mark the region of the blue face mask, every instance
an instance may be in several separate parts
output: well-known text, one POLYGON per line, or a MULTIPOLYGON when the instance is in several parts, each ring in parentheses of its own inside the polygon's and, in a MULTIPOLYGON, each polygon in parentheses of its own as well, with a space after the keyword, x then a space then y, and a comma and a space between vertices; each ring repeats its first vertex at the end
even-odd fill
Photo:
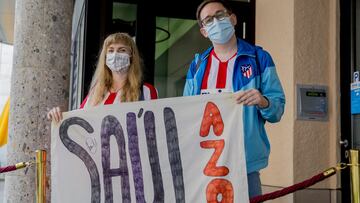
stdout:
POLYGON ((229 17, 224 18, 226 19, 220 20, 214 19, 214 22, 210 25, 209 26, 205 26, 205 29, 208 34, 208 38, 214 43, 219 44, 224 44, 228 42, 231 38, 233 35, 235 31, 234 26, 232 25, 229 17))

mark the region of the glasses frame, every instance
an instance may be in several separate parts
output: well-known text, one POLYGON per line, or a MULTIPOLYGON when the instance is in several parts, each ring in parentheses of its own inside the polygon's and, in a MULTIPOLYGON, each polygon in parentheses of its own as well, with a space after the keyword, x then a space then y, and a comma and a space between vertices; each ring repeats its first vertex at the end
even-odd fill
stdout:
POLYGON ((230 17, 231 15, 231 13, 225 9, 226 10, 222 10, 216 11, 217 12, 213 15, 210 15, 201 20, 201 24, 203 27, 212 25, 214 22, 214 18, 215 18, 219 21, 221 21, 225 19, 226 17, 230 17), (205 21, 209 20, 207 24, 205 21))

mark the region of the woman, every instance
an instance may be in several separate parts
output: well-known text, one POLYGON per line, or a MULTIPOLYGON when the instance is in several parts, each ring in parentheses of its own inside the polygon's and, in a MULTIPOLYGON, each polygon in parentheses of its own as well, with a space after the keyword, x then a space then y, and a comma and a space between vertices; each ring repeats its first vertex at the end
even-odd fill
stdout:
MULTIPOLYGON (((157 99, 157 90, 151 85, 146 83, 142 84, 142 72, 139 54, 136 46, 132 38, 127 33, 116 33, 109 35, 105 40, 101 52, 95 73, 93 77, 89 93, 79 108, 87 108, 93 106, 113 104, 124 102, 129 102, 143 100, 157 99)), ((58 123, 62 118, 62 112, 59 107, 55 107, 49 111, 47 115, 48 119, 53 119, 58 123)))

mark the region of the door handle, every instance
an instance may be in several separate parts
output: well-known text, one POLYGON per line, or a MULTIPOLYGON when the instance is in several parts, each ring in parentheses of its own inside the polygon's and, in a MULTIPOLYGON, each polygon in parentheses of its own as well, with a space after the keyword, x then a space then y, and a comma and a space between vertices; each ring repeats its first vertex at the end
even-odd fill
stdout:
POLYGON ((346 139, 344 140, 340 140, 339 143, 341 145, 345 147, 343 148, 347 148, 349 144, 348 140, 346 139))

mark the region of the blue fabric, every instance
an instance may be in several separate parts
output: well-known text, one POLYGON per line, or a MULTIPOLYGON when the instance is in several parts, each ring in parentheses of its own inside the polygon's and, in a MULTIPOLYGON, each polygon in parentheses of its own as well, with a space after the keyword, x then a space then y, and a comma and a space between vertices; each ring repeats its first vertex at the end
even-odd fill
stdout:
MULTIPOLYGON (((280 121, 284 111, 285 102, 285 98, 281 84, 276 71, 274 63, 269 53, 265 51, 260 47, 252 45, 238 38, 237 43, 238 50, 234 67, 233 84, 234 92, 241 90, 257 89, 269 100, 269 107, 260 110, 257 106, 243 106, 243 118, 245 150, 247 169, 247 173, 251 173, 264 168, 268 165, 268 159, 270 151, 270 144, 264 126, 266 121, 273 123, 280 121), (252 66, 252 75, 248 78, 243 75, 241 67, 252 66)), ((183 96, 199 95, 201 90, 201 85, 207 63, 207 58, 213 47, 209 47, 203 54, 196 54, 189 68, 184 89, 183 96)))
POLYGON ((261 186, 260 176, 259 172, 253 172, 247 175, 248 183, 248 187, 249 199, 256 196, 262 195, 262 191, 261 186))
POLYGON ((220 44, 224 44, 228 42, 234 34, 235 32, 234 26, 232 24, 230 20, 230 17, 226 17, 225 19, 221 20, 214 19, 214 22, 209 26, 205 26, 205 29, 208 34, 208 38, 214 43, 220 44))

